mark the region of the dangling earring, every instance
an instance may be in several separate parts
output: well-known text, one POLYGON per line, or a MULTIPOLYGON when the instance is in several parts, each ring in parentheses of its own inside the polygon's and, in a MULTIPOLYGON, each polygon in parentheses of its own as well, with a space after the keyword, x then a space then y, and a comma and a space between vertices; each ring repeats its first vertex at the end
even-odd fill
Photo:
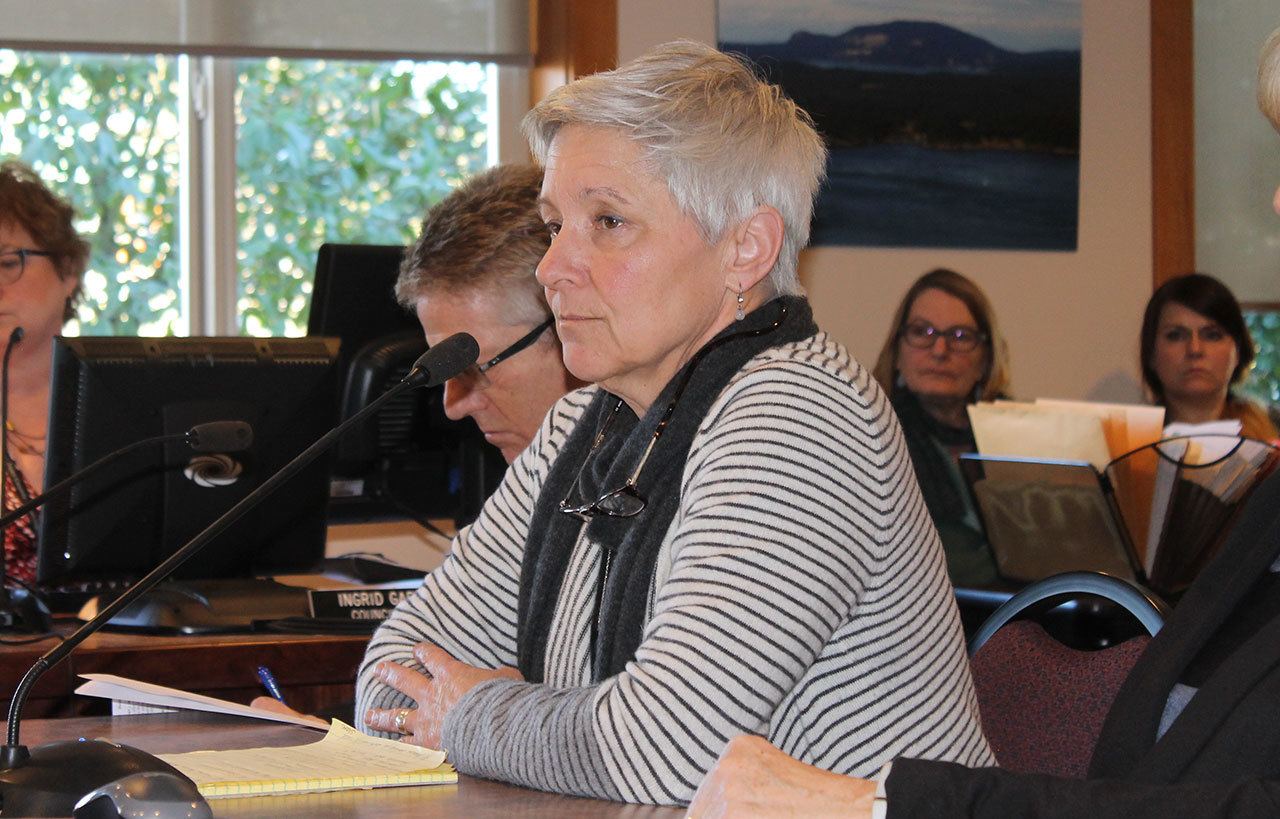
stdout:
POLYGON ((735 315, 735 321, 742 321, 745 317, 744 305, 745 301, 741 288, 739 288, 737 295, 737 309, 735 315))

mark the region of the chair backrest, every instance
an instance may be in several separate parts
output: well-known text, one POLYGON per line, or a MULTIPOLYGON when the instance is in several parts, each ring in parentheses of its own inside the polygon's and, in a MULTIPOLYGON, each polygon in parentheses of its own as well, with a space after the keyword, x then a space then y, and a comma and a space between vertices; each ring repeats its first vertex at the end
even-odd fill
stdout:
POLYGON ((1103 596, 1119 604, 1136 616, 1150 635, 1159 630, 1169 610, 1159 598, 1126 581, 1097 573, 1075 572, 1053 577, 1027 587, 998 609, 978 631, 971 644, 971 667, 984 730, 1001 767, 1012 771, 1084 778, 1104 720, 1120 687, 1151 638, 1144 635, 1098 651, 1081 651, 1063 646, 1036 623, 1018 618, 1085 595, 1103 596))
POLYGON ((1016 621, 1001 629, 970 661, 984 730, 1000 767, 1017 772, 1084 778, 1104 720, 1121 684, 1151 638, 1140 635, 1114 647, 1097 651, 1080 651, 1061 645, 1034 621, 1016 621))

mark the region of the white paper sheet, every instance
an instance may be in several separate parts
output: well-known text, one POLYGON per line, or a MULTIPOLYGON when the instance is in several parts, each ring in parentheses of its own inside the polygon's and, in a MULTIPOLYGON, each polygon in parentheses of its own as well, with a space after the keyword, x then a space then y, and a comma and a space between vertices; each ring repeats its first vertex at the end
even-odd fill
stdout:
POLYGON ((75 693, 126 702, 140 703, 154 706, 229 714, 292 724, 324 730, 329 728, 329 723, 316 717, 303 715, 296 717, 250 706, 109 674, 90 673, 79 675, 88 681, 76 688, 75 693))

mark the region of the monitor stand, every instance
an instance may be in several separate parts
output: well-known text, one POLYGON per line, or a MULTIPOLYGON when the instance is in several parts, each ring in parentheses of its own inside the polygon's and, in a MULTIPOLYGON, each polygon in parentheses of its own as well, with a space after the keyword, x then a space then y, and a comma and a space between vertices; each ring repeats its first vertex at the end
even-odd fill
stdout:
MULTIPOLYGON (((257 622, 309 616, 308 594, 305 589, 281 584, 271 579, 255 578, 166 581, 124 609, 109 621, 108 629, 183 634, 252 631, 257 622)), ((81 618, 94 615, 105 602, 95 597, 81 612, 81 618)))

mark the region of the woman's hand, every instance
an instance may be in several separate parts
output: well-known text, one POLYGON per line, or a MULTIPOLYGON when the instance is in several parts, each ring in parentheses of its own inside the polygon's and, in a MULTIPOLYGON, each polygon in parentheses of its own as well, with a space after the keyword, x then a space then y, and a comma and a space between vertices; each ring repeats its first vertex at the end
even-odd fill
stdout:
POLYGON ((256 708, 299 719, 311 721, 316 727, 328 729, 330 723, 328 719, 302 713, 291 708, 282 702, 271 697, 263 696, 258 696, 251 701, 250 706, 256 708))
POLYGON ((272 697, 264 696, 258 696, 251 701, 250 706, 256 708, 292 717, 303 717, 308 716, 291 708, 282 702, 272 697))
POLYGON ((413 709, 369 709, 365 715, 365 725, 380 731, 403 734, 403 741, 435 749, 440 748, 443 722, 448 713, 471 688, 490 679, 523 679, 516 668, 483 669, 455 660, 447 652, 431 643, 421 642, 414 647, 414 655, 427 673, 421 673, 394 662, 380 662, 375 669, 376 676, 389 686, 411 697, 418 705, 413 709))
POLYGON ((759 736, 741 735, 731 740, 696 792, 687 816, 699 819, 730 819, 734 817, 870 817, 876 786, 874 782, 836 774, 796 761, 759 736))

